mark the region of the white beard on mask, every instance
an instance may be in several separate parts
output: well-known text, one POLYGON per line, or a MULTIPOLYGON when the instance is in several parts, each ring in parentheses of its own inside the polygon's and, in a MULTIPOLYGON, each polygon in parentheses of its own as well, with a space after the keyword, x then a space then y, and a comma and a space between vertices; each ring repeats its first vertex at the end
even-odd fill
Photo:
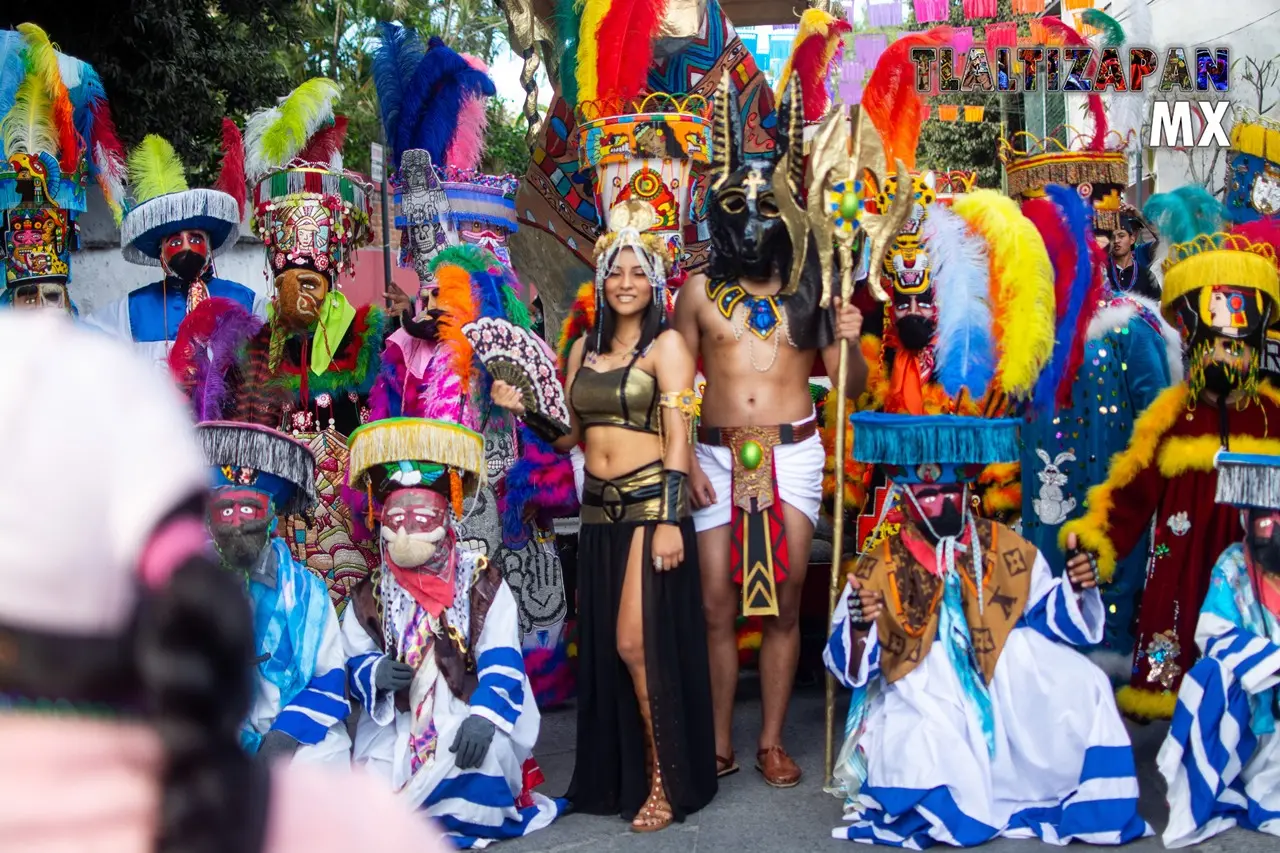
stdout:
POLYGON ((432 557, 447 533, 446 527, 442 526, 432 531, 424 533, 409 533, 403 528, 393 531, 383 525, 381 535, 387 557, 398 567, 410 569, 425 565, 432 557))

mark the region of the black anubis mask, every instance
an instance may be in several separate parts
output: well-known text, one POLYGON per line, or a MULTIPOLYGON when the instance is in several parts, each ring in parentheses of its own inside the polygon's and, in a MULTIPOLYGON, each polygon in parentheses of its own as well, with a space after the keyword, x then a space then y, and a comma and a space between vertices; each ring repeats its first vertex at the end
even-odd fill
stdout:
POLYGON ((792 86, 778 111, 777 145, 771 156, 743 161, 737 148, 737 106, 726 75, 716 94, 713 134, 713 161, 711 165, 712 194, 708 215, 711 243, 709 277, 715 281, 730 281, 742 278, 766 280, 777 274, 786 285, 790 281, 794 244, 787 220, 801 221, 798 200, 803 194, 804 165, 803 154, 803 111, 797 88, 792 86), (787 174, 774 176, 788 150, 795 152, 783 165, 787 174))

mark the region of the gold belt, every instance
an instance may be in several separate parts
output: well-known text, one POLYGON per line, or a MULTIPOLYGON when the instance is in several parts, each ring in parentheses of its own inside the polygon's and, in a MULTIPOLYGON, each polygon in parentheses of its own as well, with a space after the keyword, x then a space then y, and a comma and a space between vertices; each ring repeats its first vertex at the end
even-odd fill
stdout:
MULTIPOLYGON (((663 520, 663 480, 664 472, 661 462, 655 462, 611 480, 603 480, 586 471, 581 506, 581 524, 631 523, 663 520)), ((687 504, 680 507, 679 517, 688 517, 689 511, 687 504)))

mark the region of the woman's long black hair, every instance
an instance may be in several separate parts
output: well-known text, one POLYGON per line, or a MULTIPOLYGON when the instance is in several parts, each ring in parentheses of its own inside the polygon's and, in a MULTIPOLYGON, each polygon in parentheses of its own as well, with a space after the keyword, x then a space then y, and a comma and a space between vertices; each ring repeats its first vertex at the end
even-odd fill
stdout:
MULTIPOLYGON (((612 343, 617 323, 616 313, 609 305, 601 287, 596 296, 596 321, 592 330, 586 336, 585 351, 602 355, 609 354, 612 350, 612 343)), ((665 297, 661 293, 650 287, 653 298, 644 309, 640 323, 641 333, 635 348, 637 352, 643 352, 666 327, 665 306, 661 301, 665 297)))
MULTIPOLYGON (((157 730, 163 744, 162 803, 155 853, 255 853, 263 844, 269 783, 265 766, 253 760, 239 745, 239 730, 252 702, 254 650, 252 615, 242 581, 203 554, 195 554, 179 565, 163 589, 141 591, 132 626, 115 641, 10 629, 23 651, 24 662, 0 670, 0 692, 32 699, 62 700, 139 715, 157 730)), ((203 495, 186 500, 155 528, 157 534, 173 523, 204 517, 203 495)))

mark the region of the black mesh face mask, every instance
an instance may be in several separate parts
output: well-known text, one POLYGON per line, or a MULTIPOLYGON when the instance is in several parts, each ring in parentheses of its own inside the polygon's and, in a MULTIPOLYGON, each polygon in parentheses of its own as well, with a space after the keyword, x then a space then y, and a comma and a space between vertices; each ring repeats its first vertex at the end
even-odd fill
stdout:
POLYGON ((1255 564, 1264 572, 1271 575, 1280 575, 1280 511, 1259 509, 1248 511, 1245 515, 1249 552, 1255 564))

